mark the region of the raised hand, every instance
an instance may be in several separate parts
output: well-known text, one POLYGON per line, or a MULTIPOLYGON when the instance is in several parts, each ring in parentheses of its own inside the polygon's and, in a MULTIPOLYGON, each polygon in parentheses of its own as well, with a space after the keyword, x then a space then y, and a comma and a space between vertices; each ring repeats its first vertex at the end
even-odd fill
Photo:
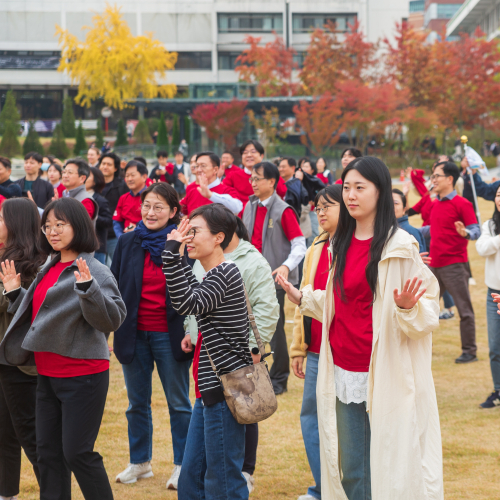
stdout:
POLYGON ((81 258, 76 260, 77 265, 79 270, 74 272, 76 279, 77 282, 81 282, 90 281, 92 278, 90 271, 86 262, 83 258, 81 258))
POLYGON ((3 283, 5 289, 7 293, 21 287, 21 279, 20 274, 17 274, 16 271, 14 261, 7 261, 2 262, 1 265, 2 272, 0 272, 0 279, 3 283))
POLYGON ((290 301, 296 305, 300 305, 302 297, 302 293, 297 289, 280 274, 277 274, 277 281, 280 286, 284 289, 290 301))
POLYGON ((193 238, 193 235, 187 235, 192 226, 188 218, 182 220, 177 229, 175 229, 167 235, 167 240, 172 240, 177 241, 181 243, 185 243, 193 238))
POLYGON ((466 229, 464 224, 460 221, 456 221, 454 224, 456 230, 459 235, 465 238, 467 235, 466 229))
POLYGON ((200 193, 203 196, 209 199, 211 198, 212 194, 212 193, 208 187, 208 181, 205 173, 203 171, 198 177, 199 182, 199 186, 197 189, 200 193))
POLYGON ((397 306, 401 309, 412 309, 423 295, 426 290, 425 288, 419 292, 418 291, 422 283, 422 280, 415 277, 413 280, 409 279, 406 282, 400 295, 398 292, 398 288, 394 290, 394 300, 397 306))

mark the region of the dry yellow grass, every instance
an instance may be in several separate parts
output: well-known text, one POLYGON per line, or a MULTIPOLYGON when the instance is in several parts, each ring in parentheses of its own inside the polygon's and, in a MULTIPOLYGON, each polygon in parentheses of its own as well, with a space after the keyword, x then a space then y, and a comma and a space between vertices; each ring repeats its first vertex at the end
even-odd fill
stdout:
MULTIPOLYGON (((478 405, 493 390, 489 366, 485 311, 486 288, 484 284, 484 260, 476 254, 474 243, 469 243, 469 252, 473 274, 478 285, 471 287, 476 319, 479 362, 464 366, 455 364, 454 360, 461 352, 457 318, 441 322, 441 326, 434 334, 433 368, 440 412, 443 441, 445 497, 450 500, 466 499, 485 500, 500 498, 498 428, 500 413, 496 410, 479 410, 478 405)), ((165 486, 171 472, 173 458, 167 405, 158 378, 155 373, 153 398, 154 438, 153 478, 140 481, 134 485, 122 485, 114 483, 114 478, 128 463, 127 423, 124 413, 128 404, 122 372, 119 364, 114 357, 111 364, 111 383, 104 418, 96 448, 103 456, 116 500, 175 499, 177 493, 166 491, 165 486)), ((288 393, 279 397, 279 409, 275 415, 261 424, 255 491, 250 497, 256 500, 293 499, 304 493, 312 482, 301 435, 299 418, 303 383, 291 375, 288 393)), ((36 482, 26 458, 23 463, 20 500, 34 500, 38 498, 36 482)), ((493 209, 493 203, 480 201, 483 220, 490 217, 493 209)), ((73 499, 83 498, 75 481, 73 499)), ((292 309, 288 303, 288 318, 292 318, 292 309)), ((291 324, 287 323, 289 342, 291 335, 291 324)))

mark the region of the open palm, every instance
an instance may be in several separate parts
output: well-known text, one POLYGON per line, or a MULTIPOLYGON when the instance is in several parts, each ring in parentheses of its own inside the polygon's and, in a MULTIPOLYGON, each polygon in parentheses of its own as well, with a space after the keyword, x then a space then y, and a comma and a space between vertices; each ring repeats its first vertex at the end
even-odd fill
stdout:
POLYGON ((7 261, 2 262, 1 265, 2 272, 0 272, 0 279, 3 283, 5 290, 7 293, 20 287, 21 287, 21 279, 20 274, 17 274, 16 271, 14 261, 7 261))
POLYGON ((415 277, 413 280, 409 279, 406 282, 401 293, 398 292, 398 288, 394 290, 394 300, 397 306, 401 309, 412 309, 423 295, 427 289, 423 288, 419 293, 419 289, 422 283, 422 280, 415 277))

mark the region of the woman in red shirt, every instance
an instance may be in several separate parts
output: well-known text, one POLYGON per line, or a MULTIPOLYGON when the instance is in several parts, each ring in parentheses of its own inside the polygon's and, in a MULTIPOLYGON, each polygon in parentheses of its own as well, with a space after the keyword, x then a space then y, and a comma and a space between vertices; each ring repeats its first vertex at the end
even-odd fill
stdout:
MULTIPOLYGON (((39 475, 37 460, 35 418, 37 377, 36 367, 19 367, 0 364, 0 498, 14 498, 19 493, 21 464, 21 447, 33 466, 38 481, 39 475)), ((17 269, 21 276, 23 287, 27 288, 35 278, 40 268, 47 259, 47 255, 41 248, 40 218, 36 205, 26 198, 8 199, 2 206, 0 213, 0 254, 2 259, 14 260, 17 269)), ((9 303, 7 298, 3 293, 3 285, 0 281, 0 340, 2 339, 13 317, 7 310, 9 303)))
POLYGON ((111 268, 127 308, 127 318, 114 335, 114 353, 122 365, 129 404, 127 412, 130 460, 128 466, 117 476, 116 481, 123 484, 135 483, 139 479, 152 477, 153 423, 151 403, 154 364, 157 369, 168 405, 170 417, 174 460, 174 470, 167 484, 167 488, 176 490, 184 455, 184 450, 192 411, 189 395, 189 369, 193 355, 182 352, 181 343, 185 335, 184 316, 178 314, 173 308, 163 272, 161 255, 168 235, 175 229, 180 221, 180 206, 177 193, 173 187, 166 183, 161 182, 154 184, 141 193, 141 219, 134 231, 121 235, 116 248, 111 268))
POLYGON ((397 227, 391 190, 392 186, 388 169, 380 159, 364 156, 350 162, 343 172, 343 202, 340 207, 339 221, 332 243, 332 260, 334 267, 329 276, 325 291, 315 290, 310 285, 299 291, 282 278, 278 279, 292 301, 300 306, 301 313, 323 321, 322 337, 317 384, 320 445, 322 456, 328 456, 327 462, 322 465, 322 497, 361 500, 388 498, 411 498, 422 500, 443 498, 442 465, 438 411, 431 369, 432 347, 431 331, 439 325, 438 310, 439 287, 435 278, 420 258, 418 245, 407 233, 397 227))
POLYGON ((113 496, 102 458, 94 449, 104 410, 109 383, 109 351, 107 340, 110 332, 118 329, 126 315, 126 309, 111 271, 91 255, 99 245, 91 219, 82 203, 72 198, 63 198, 49 203, 42 217, 43 247, 56 255, 42 270, 28 290, 21 288, 21 276, 16 271, 14 261, 3 261, 0 276, 10 303, 9 312, 16 313, 0 346, 0 363, 22 366, 33 364, 33 357, 39 374, 36 397, 36 432, 38 463, 40 474, 40 500, 71 500, 71 472, 73 472, 86 500, 112 500, 113 496))
MULTIPOLYGON (((297 306, 295 313, 295 321, 293 333, 293 339, 290 349, 293 373, 299 378, 305 379, 301 412, 300 416, 303 439, 309 463, 316 485, 309 487, 307 494, 312 498, 321 498, 321 474, 316 389, 319 355, 321 344, 322 323, 309 317, 302 316, 297 306), (304 375, 303 362, 307 355, 307 369, 304 375)), ((330 185, 319 192, 314 200, 315 208, 315 215, 323 232, 315 239, 305 255, 301 289, 310 284, 317 290, 325 290, 331 265, 329 248, 331 239, 335 233, 338 221, 340 205, 342 201, 342 187, 338 185, 330 185)))

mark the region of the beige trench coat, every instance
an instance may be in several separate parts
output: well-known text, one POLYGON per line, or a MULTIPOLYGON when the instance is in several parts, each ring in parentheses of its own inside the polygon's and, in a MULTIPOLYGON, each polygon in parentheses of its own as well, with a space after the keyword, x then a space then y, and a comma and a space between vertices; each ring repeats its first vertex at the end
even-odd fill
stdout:
MULTIPOLYGON (((435 389, 431 370, 432 352, 432 331, 439 326, 439 288, 437 280, 420 258, 417 240, 399 228, 383 250, 379 268, 376 299, 373 308, 373 339, 371 360, 369 369, 367 409, 371 427, 371 451, 370 455, 372 500, 443 500, 442 450, 439 417, 435 389), (411 310, 400 310, 394 303, 393 289, 401 290, 406 280, 415 277, 422 279, 427 291, 411 310)), ((336 400, 333 357, 329 342, 329 327, 334 315, 334 303, 332 289, 332 272, 330 272, 326 291, 313 291, 309 284, 304 290, 300 309, 302 313, 323 322, 323 332, 317 383, 317 393, 320 446, 322 497, 326 500, 348 500, 341 483, 336 417, 336 400)))

